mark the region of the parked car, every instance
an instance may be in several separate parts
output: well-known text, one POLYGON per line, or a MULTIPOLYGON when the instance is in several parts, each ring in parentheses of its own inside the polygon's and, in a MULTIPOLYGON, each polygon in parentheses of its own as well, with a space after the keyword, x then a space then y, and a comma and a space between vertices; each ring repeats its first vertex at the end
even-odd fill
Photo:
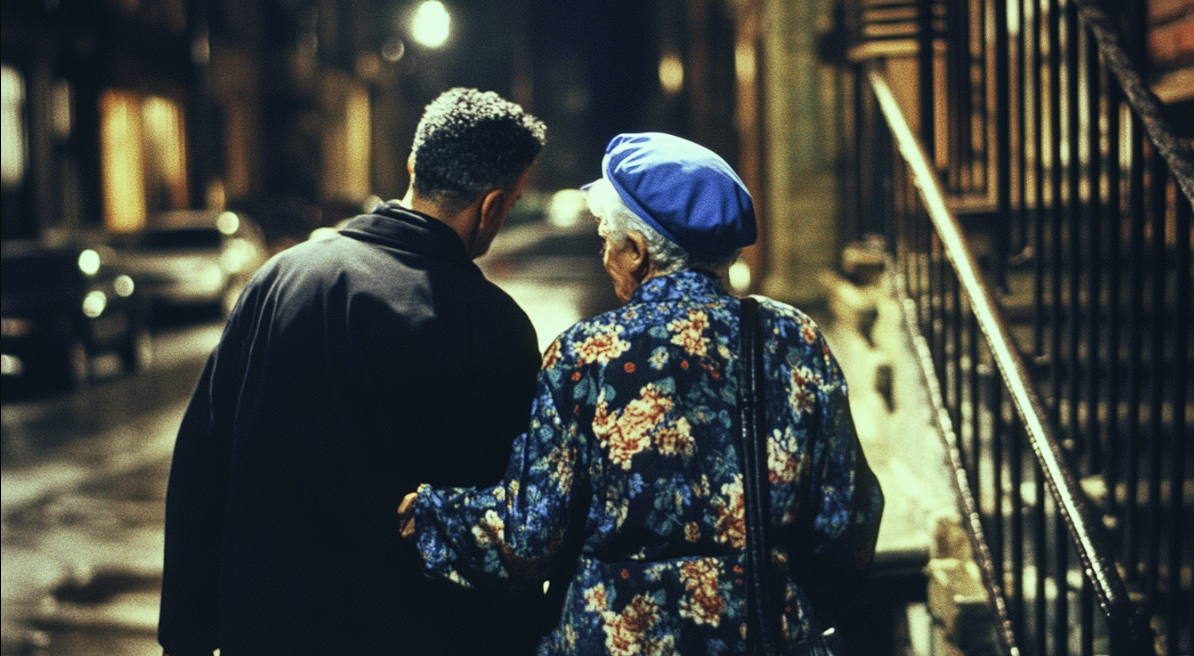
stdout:
POLYGON ((152 353, 152 342, 147 326, 147 307, 144 296, 133 278, 114 263, 114 253, 108 247, 47 247, 37 243, 5 241, 3 245, 0 290, 0 372, 5 386, 31 390, 74 388, 89 379, 91 357, 111 353, 118 355, 126 372, 136 371, 146 365, 152 353))
POLYGON ((178 210, 150 215, 146 228, 119 245, 123 262, 142 286, 156 310, 175 308, 219 309, 226 314, 230 312, 246 283, 267 257, 267 247, 260 227, 244 214, 230 211, 178 210))

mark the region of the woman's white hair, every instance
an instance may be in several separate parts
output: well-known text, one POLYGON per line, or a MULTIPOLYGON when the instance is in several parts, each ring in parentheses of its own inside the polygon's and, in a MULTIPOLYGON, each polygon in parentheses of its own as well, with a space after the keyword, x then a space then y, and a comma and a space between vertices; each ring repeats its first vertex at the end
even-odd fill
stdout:
POLYGON ((663 274, 697 268, 719 270, 733 262, 737 253, 723 260, 708 262, 697 260, 683 248, 657 231, 627 207, 611 183, 603 177, 588 189, 587 201, 591 212, 598 220, 598 234, 611 241, 621 243, 630 232, 639 232, 645 240, 650 258, 659 272, 663 274))

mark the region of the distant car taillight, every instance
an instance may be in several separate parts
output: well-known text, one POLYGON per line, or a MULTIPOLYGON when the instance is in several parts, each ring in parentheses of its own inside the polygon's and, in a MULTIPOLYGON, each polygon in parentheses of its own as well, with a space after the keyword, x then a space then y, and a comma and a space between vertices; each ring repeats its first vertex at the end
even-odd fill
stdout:
POLYGON ((33 331, 33 322, 29 319, 14 317, 5 317, 0 320, 0 333, 5 337, 22 337, 27 335, 33 331))

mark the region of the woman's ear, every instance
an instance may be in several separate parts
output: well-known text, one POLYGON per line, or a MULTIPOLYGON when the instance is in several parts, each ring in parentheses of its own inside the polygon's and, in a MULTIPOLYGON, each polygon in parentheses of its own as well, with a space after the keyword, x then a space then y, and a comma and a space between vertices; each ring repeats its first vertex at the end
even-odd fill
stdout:
POLYGON ((640 283, 648 277, 651 270, 651 264, 650 255, 645 238, 640 232, 632 230, 627 233, 625 246, 628 250, 629 273, 640 283))

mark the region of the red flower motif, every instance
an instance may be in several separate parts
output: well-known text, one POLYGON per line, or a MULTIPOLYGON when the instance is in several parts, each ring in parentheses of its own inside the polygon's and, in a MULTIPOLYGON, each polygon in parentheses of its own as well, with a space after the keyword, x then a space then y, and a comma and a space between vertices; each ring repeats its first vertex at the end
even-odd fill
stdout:
POLYGON ((635 372, 636 368, 635 364, 632 362, 626 362, 623 368, 625 372, 629 374, 635 372))
POLYGON ((684 563, 680 568, 687 592, 691 593, 691 597, 680 599, 680 616, 692 620, 697 624, 704 624, 716 627, 720 624, 720 617, 725 609, 725 600, 720 596, 718 586, 720 571, 714 559, 702 559, 684 563))

